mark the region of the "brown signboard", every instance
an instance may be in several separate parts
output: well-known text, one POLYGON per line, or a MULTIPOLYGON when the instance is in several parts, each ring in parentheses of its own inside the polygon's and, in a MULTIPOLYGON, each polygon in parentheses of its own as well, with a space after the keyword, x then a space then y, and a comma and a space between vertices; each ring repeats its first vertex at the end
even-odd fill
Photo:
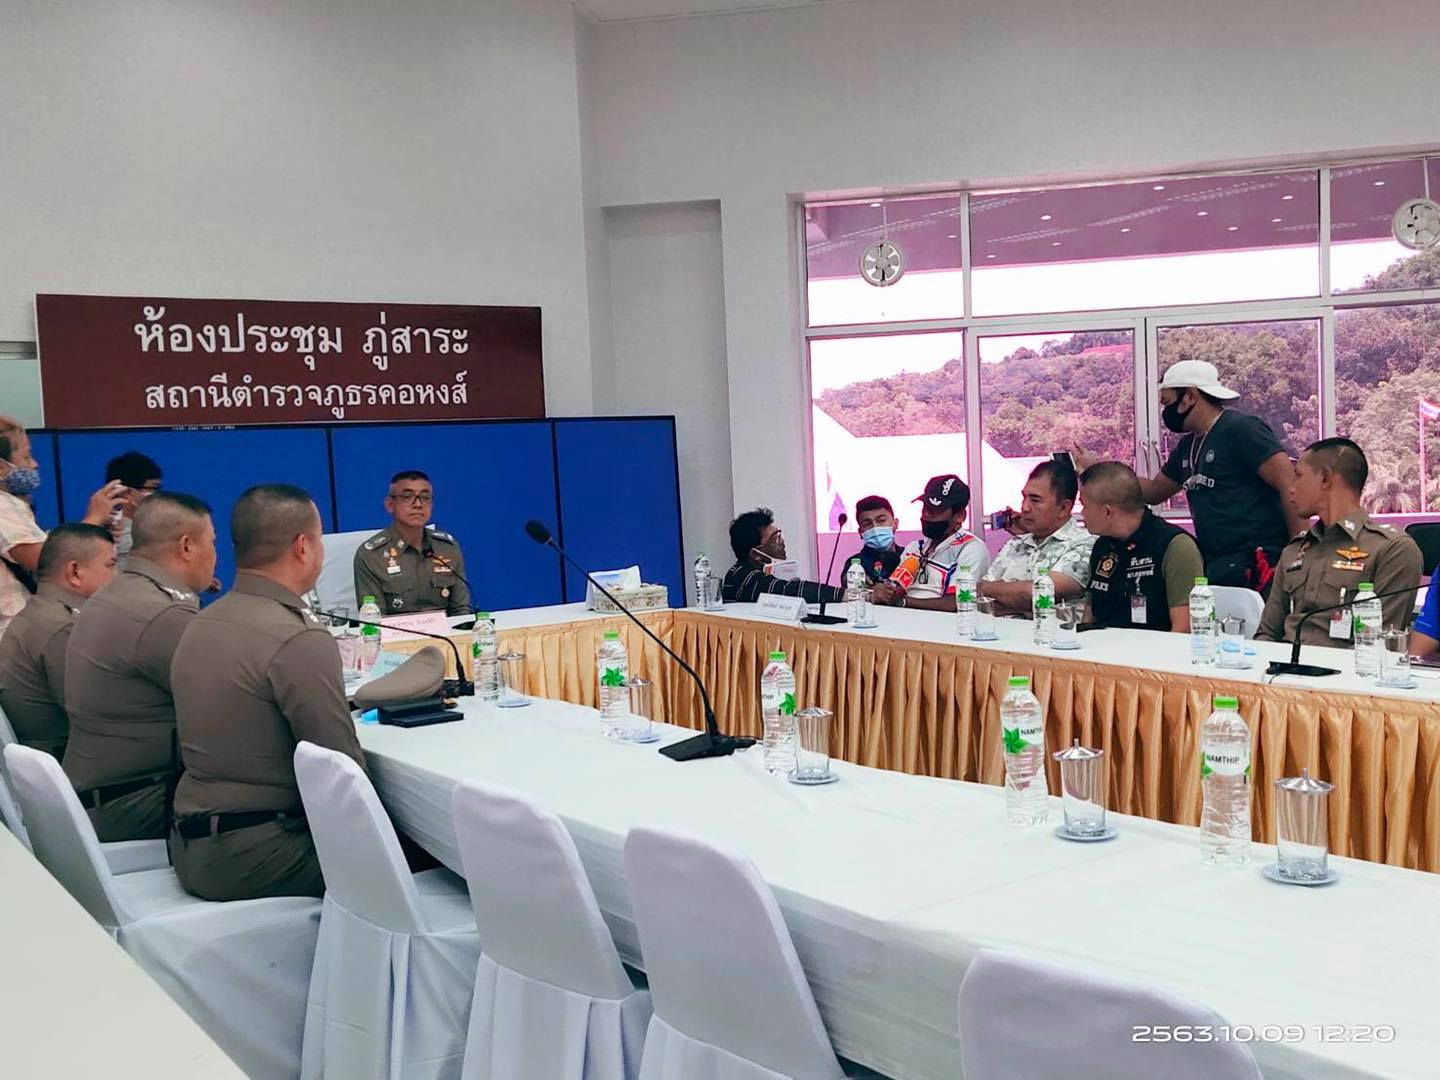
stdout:
POLYGON ((45 426, 58 429, 109 427, 220 425, 268 423, 540 417, 544 415, 540 308, 524 307, 194 299, 40 294, 35 298, 45 426))

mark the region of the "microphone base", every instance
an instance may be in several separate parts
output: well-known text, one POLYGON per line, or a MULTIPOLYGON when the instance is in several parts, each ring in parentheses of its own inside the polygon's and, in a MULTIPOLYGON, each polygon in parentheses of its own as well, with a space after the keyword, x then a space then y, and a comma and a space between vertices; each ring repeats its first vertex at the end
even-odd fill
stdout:
POLYGON ((473 697, 475 692, 473 681, 462 678, 446 679, 441 684, 441 695, 448 698, 473 697))
POLYGON ((1273 677, 1284 675, 1290 675, 1304 677, 1321 677, 1340 674, 1339 669, 1299 663, 1272 661, 1268 666, 1266 674, 1273 677))
POLYGON ((741 750, 753 745, 756 741, 752 738, 702 732, 698 735, 660 748, 660 753, 678 762, 728 756, 737 750, 741 750))
POLYGON ((805 616, 800 620, 803 624, 818 625, 837 625, 846 624, 849 620, 843 617, 821 614, 811 614, 805 616))

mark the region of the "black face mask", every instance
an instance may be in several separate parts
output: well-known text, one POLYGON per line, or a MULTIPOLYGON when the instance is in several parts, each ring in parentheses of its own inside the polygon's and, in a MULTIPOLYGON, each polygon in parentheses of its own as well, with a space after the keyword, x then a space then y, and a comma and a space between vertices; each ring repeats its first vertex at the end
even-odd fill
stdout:
POLYGON ((1184 432, 1184 422, 1193 408, 1182 413, 1179 408, 1180 398, 1164 407, 1162 409, 1162 421, 1169 431, 1179 434, 1184 432))
POLYGON ((934 541, 942 539, 949 533, 952 523, 948 520, 922 520, 921 525, 922 534, 928 539, 934 541))

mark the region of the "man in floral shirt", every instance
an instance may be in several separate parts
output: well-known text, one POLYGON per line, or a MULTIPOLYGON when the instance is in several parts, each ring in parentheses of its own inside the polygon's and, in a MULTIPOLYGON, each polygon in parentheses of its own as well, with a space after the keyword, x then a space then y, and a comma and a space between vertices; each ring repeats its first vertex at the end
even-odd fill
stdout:
POLYGON ((1040 463, 1032 470, 1022 491, 1022 509, 1012 520, 1011 531, 1017 533, 996 556, 979 586, 982 594, 993 598, 1003 614, 1031 615, 1032 583, 1040 565, 1049 565, 1057 600, 1079 599, 1088 585, 1090 555, 1096 539, 1072 518, 1079 484, 1073 467, 1053 460, 1040 463))

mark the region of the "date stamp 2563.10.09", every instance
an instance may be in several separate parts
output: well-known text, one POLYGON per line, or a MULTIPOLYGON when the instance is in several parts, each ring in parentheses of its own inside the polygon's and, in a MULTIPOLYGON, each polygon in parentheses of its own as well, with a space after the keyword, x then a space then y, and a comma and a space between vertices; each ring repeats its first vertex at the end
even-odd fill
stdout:
POLYGON ((1224 1042, 1249 1043, 1298 1043, 1307 1041, 1337 1043, 1390 1043, 1396 1039, 1396 1030, 1392 1024, 1271 1024, 1258 1026, 1238 1025, 1133 1025, 1132 1042, 1171 1043, 1201 1043, 1224 1042))

